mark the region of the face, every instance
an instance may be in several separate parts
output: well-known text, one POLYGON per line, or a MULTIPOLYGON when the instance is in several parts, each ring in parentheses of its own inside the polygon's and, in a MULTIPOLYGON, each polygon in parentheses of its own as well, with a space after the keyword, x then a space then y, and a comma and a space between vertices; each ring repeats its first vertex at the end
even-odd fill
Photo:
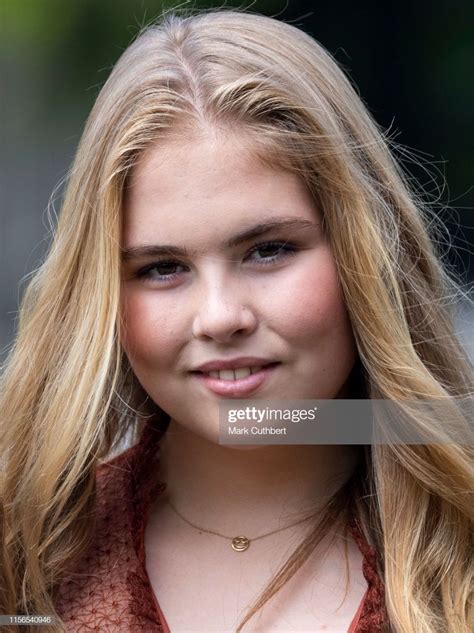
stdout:
POLYGON ((346 310, 331 249, 321 226, 322 217, 301 179, 295 174, 263 165, 240 138, 211 136, 177 143, 168 141, 148 150, 133 171, 126 197, 122 240, 123 258, 120 337, 133 371, 150 398, 180 425, 214 442, 218 436, 218 404, 222 398, 290 399, 329 399, 346 396, 347 379, 358 355, 346 310), (231 372, 210 375, 196 372, 204 362, 240 359, 245 367, 234 376, 231 372))

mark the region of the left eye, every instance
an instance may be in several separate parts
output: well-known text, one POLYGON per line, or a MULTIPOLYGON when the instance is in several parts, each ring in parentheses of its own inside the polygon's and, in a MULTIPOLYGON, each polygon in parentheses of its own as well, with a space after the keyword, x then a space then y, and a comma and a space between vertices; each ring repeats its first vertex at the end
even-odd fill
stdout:
MULTIPOLYGON (((253 258, 253 262, 263 266, 275 263, 289 256, 295 255, 298 250, 296 246, 283 241, 275 242, 266 242, 257 244, 247 253, 247 259, 258 253, 263 256, 257 258, 253 258)), ((185 269, 188 267, 173 260, 162 260, 150 264, 139 270, 136 274, 137 277, 145 281, 149 280, 158 283, 165 283, 174 280, 180 273, 176 269, 185 269)))
POLYGON ((297 251, 296 246, 281 241, 279 242, 267 242, 255 245, 250 251, 250 255, 260 251, 270 253, 270 255, 256 260, 257 262, 265 265, 274 262, 290 255, 295 255, 297 251))

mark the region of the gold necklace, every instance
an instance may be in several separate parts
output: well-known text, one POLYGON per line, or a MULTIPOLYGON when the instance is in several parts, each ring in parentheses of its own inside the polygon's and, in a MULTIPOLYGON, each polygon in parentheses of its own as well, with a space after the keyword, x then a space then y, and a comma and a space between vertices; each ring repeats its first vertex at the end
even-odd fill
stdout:
POLYGON ((247 537, 242 535, 231 537, 212 530, 206 529, 196 525, 184 517, 174 506, 168 498, 168 503, 175 513, 184 521, 201 532, 204 532, 219 536, 231 541, 231 545, 234 550, 239 552, 244 551, 248 548, 251 542, 264 538, 273 534, 287 529, 308 520, 316 515, 315 513, 305 518, 299 520, 287 526, 266 533, 250 539, 247 537))

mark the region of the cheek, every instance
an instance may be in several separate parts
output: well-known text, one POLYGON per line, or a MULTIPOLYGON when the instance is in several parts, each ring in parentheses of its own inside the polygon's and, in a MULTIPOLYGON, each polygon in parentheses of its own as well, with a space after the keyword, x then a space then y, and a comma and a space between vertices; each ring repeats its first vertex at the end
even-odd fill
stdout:
POLYGON ((169 357, 174 355, 180 327, 178 311, 166 307, 161 300, 160 304, 152 293, 130 293, 123 297, 121 309, 122 321, 120 329, 120 340, 130 360, 142 364, 152 363, 156 369, 157 363, 164 363, 169 357))
POLYGON ((307 262, 293 274, 282 289, 278 299, 279 307, 278 311, 282 320, 281 324, 290 339, 297 344, 306 345, 328 344, 330 342, 333 347, 353 346, 353 338, 351 324, 346 310, 334 260, 329 249, 323 249, 313 258, 308 258, 307 262))

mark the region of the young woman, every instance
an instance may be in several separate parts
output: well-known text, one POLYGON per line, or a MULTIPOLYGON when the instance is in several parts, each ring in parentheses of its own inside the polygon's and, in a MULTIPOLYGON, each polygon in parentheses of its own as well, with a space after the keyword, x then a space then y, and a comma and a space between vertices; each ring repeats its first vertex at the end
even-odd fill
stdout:
POLYGON ((174 14, 144 31, 120 58, 96 101, 76 155, 51 251, 26 292, 17 336, 2 381, 2 611, 7 614, 56 615, 50 631, 325 631, 429 633, 467 633, 472 623, 472 447, 455 441, 426 445, 281 445, 228 446, 218 443, 219 404, 223 398, 441 400, 452 419, 463 417, 458 401, 471 393, 471 369, 453 331, 453 298, 462 292, 444 269, 427 232, 428 212, 413 193, 377 127, 334 60, 312 38, 293 26, 259 15, 223 10, 182 17, 174 14), (131 435, 135 444, 123 451, 123 440, 131 435))

